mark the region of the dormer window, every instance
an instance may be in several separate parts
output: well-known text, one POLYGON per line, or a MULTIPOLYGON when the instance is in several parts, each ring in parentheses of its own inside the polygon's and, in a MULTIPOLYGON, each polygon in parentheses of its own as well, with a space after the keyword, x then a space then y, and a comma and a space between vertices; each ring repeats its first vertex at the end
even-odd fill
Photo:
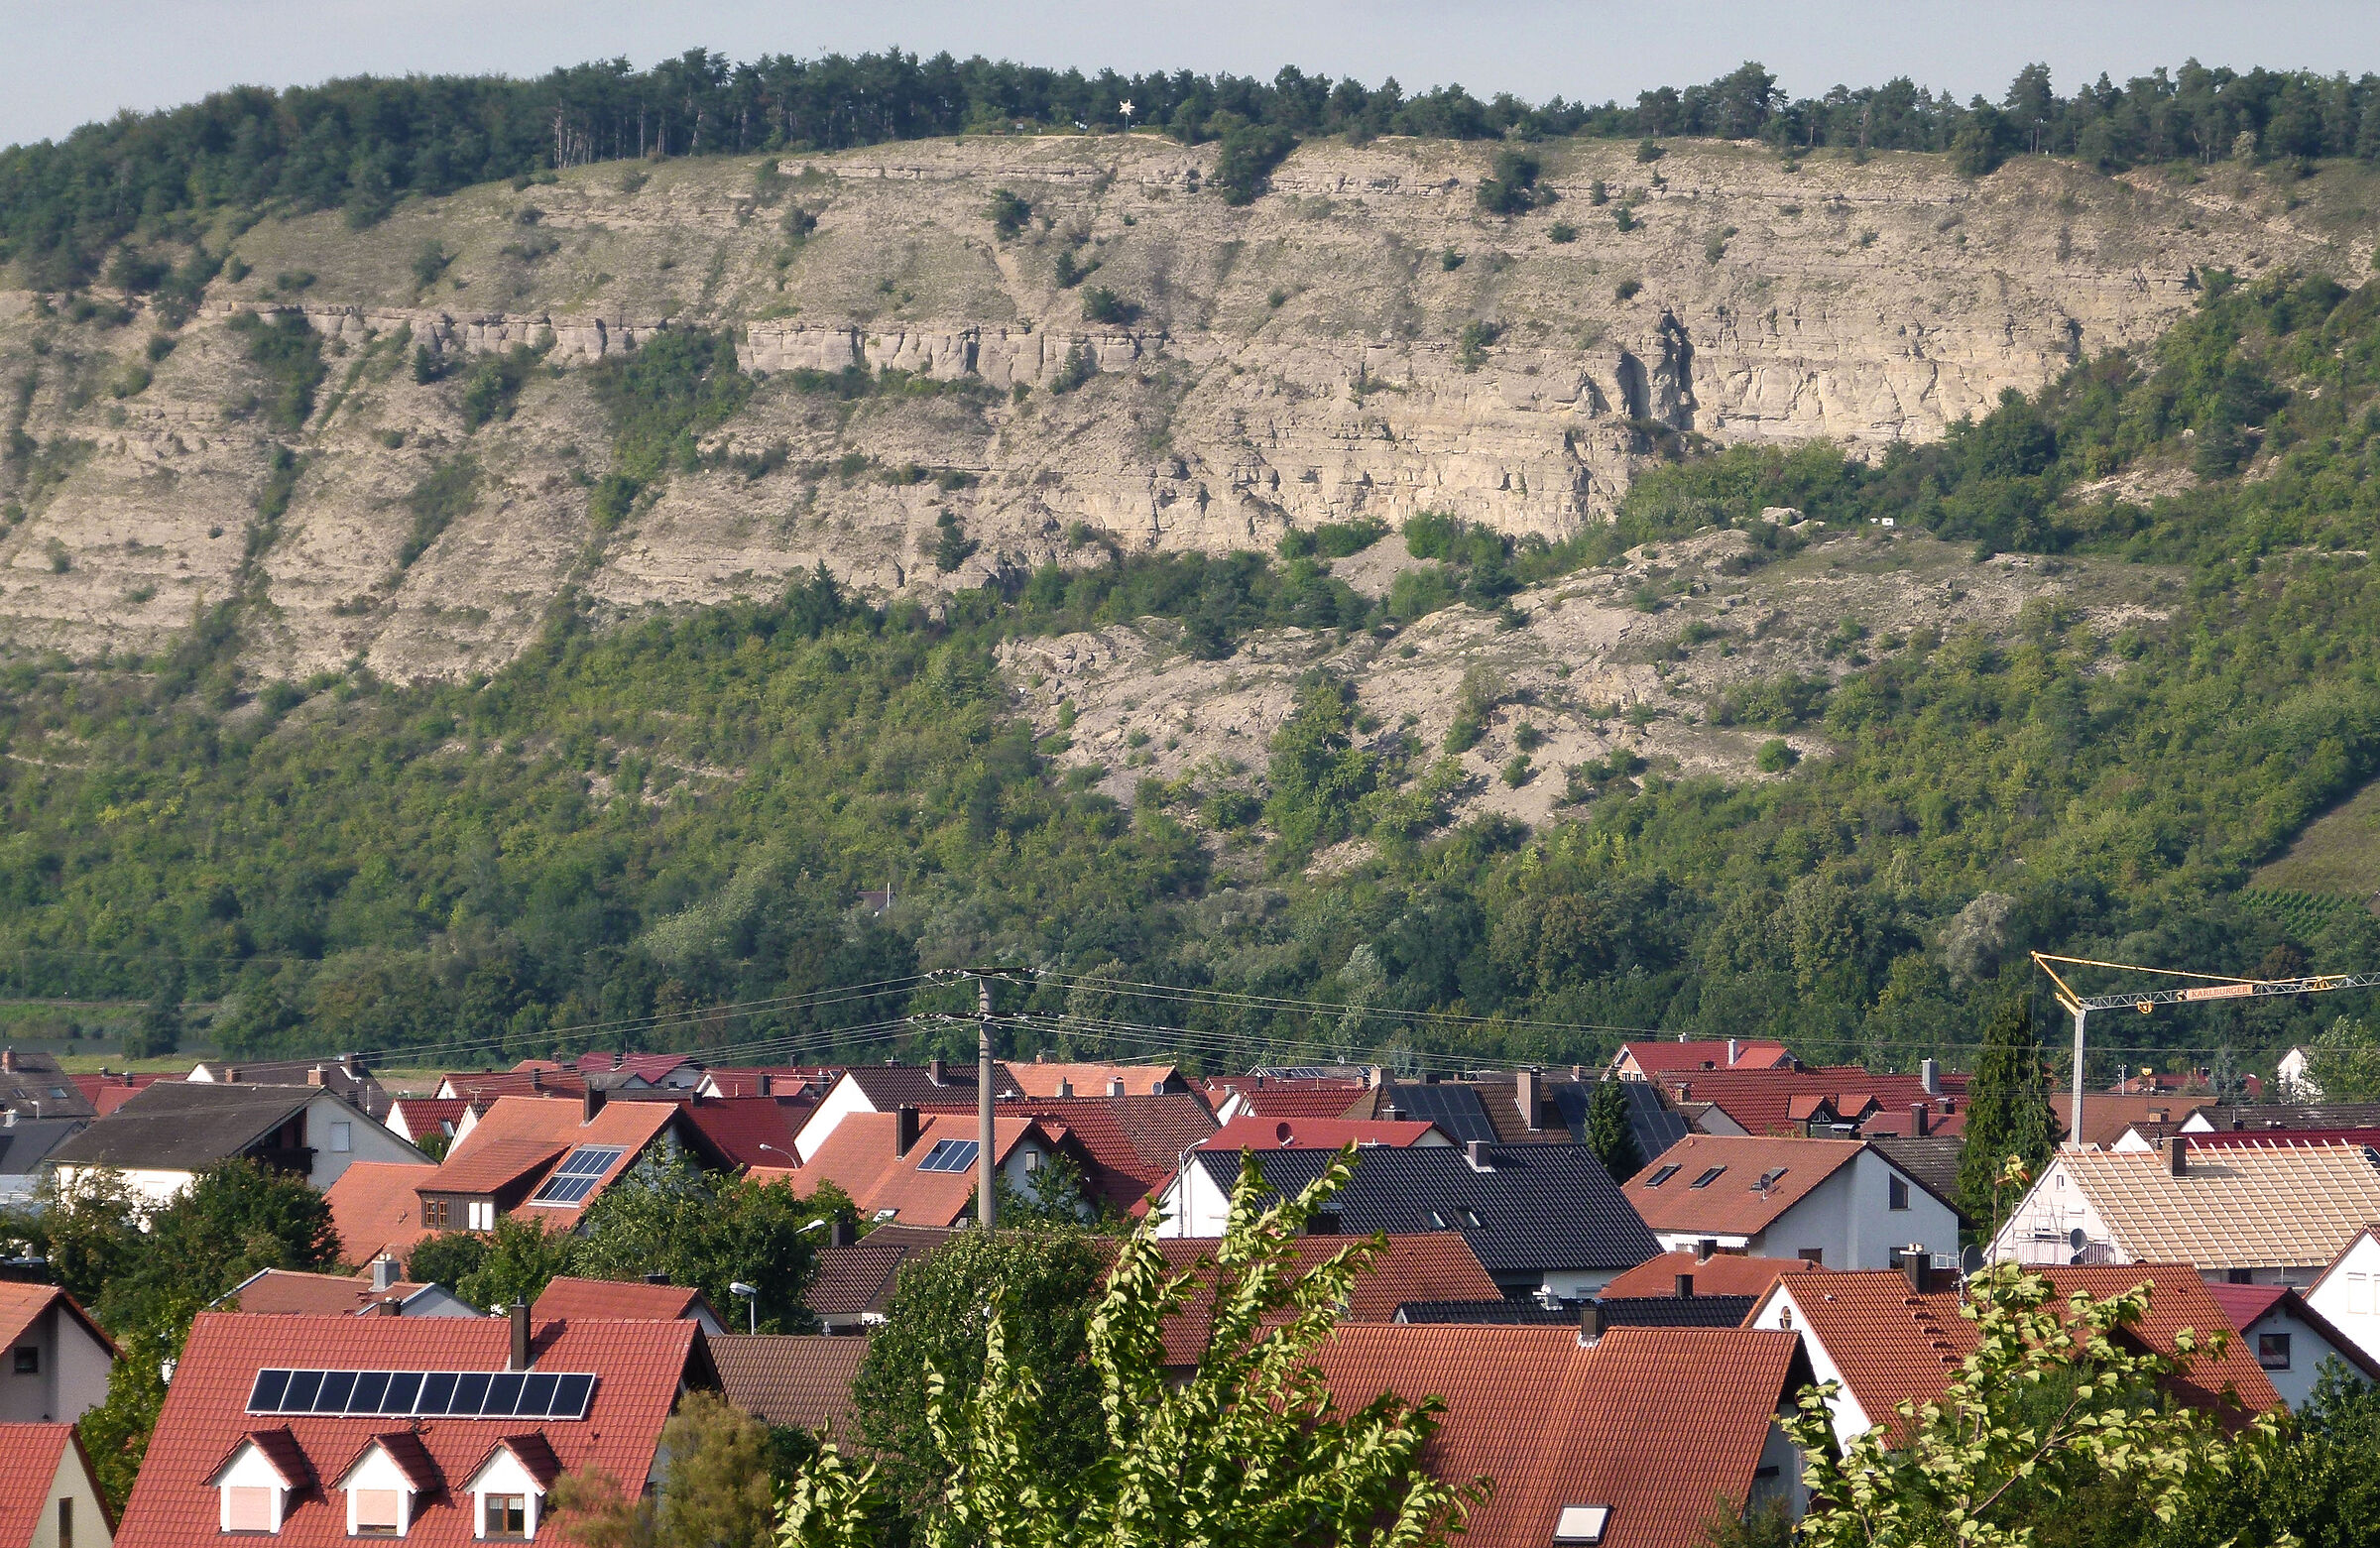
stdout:
POLYGON ((403 1537, 409 1534, 416 1503, 437 1490, 437 1469, 418 1436, 408 1430, 374 1436, 333 1485, 344 1494, 349 1537, 403 1537))
POLYGON ((312 1469, 287 1426, 275 1430, 252 1432, 242 1440, 206 1481, 219 1494, 219 1530, 226 1534, 270 1535, 280 1533, 293 1495, 312 1483, 312 1469))
POLYGON ((547 1488, 561 1471, 558 1460, 541 1434, 531 1433, 503 1438, 471 1476, 465 1487, 471 1497, 476 1538, 483 1541, 525 1541, 535 1539, 542 1512, 542 1501, 547 1488))

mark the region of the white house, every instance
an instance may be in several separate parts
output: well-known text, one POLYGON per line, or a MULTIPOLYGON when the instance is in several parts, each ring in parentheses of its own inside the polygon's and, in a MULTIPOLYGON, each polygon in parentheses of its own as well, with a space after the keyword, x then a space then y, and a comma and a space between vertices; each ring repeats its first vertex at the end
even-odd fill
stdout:
POLYGON ((1893 1268, 1911 1246, 1924 1248, 1931 1261, 1958 1261, 1960 1215, 1950 1202, 1872 1145, 1859 1140, 1689 1134, 1629 1180, 1622 1192, 1668 1251, 1708 1246, 1764 1257, 1799 1258, 1834 1269, 1893 1268))
POLYGON ((2191 1262, 2208 1279, 2238 1283, 2312 1285, 2356 1231, 2380 1218, 2380 1170, 2366 1146, 2334 1140, 2295 1139, 2280 1133, 2224 1133, 2172 1136, 2160 1151, 2104 1151, 2071 1148, 2060 1150, 1989 1246, 1989 1257, 2035 1265, 2082 1263, 2191 1262))
POLYGON ((117 1351, 108 1338, 65 1290, 53 1285, 0 1281, 0 1422, 71 1422, 106 1399, 117 1351))
POLYGON ((2299 1291, 2284 1285, 2248 1285, 2218 1284, 2206 1288, 2230 1320, 2245 1357, 2252 1358, 2293 1412, 2311 1400, 2326 1361, 2335 1359, 2352 1374, 2368 1383, 2380 1381, 2380 1364, 2307 1302, 2299 1291))
POLYGON ((2293 1046, 2279 1059, 2276 1072, 2279 1094, 2284 1101, 2300 1103, 2321 1102, 2325 1095, 2323 1088, 2309 1073, 2311 1058, 2308 1050, 2302 1046, 2293 1046))
MULTIPOLYGON (((977 1099, 977 1070, 973 1064, 948 1064, 937 1058, 924 1065, 854 1066, 839 1076, 796 1132, 793 1145, 805 1167, 845 1118, 855 1113, 892 1113, 902 1106, 925 1106, 977 1099)), ((1024 1095, 1004 1065, 995 1065, 995 1097, 1012 1099, 1024 1095)))
POLYGON ((2380 1362, 2380 1236, 2372 1225, 2357 1229, 2305 1293, 2307 1305, 2369 1357, 2380 1362))
POLYGON ((266 1167, 301 1176, 318 1189, 327 1189, 357 1160, 421 1164, 429 1159, 377 1121, 324 1087, 160 1080, 53 1150, 51 1158, 60 1185, 75 1185, 102 1171, 115 1174, 135 1194, 156 1207, 170 1202, 201 1171, 229 1158, 246 1157, 266 1167))
POLYGON ((0 1423, 0 1548, 111 1548, 114 1530, 89 1459, 71 1423, 0 1423))

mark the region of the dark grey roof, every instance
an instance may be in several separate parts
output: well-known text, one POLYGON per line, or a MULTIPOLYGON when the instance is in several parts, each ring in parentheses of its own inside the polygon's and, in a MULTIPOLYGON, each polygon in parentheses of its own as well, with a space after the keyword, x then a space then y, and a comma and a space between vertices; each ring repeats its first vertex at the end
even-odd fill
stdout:
POLYGON ((2380 1127, 2380 1103, 2302 1104, 2261 1103, 2204 1107, 2195 1115, 2176 1114, 2176 1128, 2186 1124, 2193 1117, 2202 1118, 2217 1131, 2254 1131, 2272 1129, 2336 1129, 2380 1127))
POLYGON ((19 1118, 16 1123, 0 1128, 0 1175, 20 1176, 32 1173, 58 1147, 92 1121, 87 1118, 19 1118))
POLYGON ((90 1118, 95 1111, 90 1101, 63 1071, 55 1057, 46 1053, 8 1048, 0 1070, 0 1108, 43 1118, 90 1118))
POLYGON ((1469 1085, 1454 1083, 1387 1083, 1381 1093, 1380 1108, 1383 1118, 1391 1105, 1403 1119, 1431 1122, 1459 1144, 1473 1140, 1495 1141, 1498 1136, 1478 1091, 1469 1085))
POLYGON ((1696 1295, 1684 1297, 1666 1296, 1604 1298, 1598 1301, 1606 1327, 1739 1327, 1750 1312, 1756 1297, 1744 1295, 1696 1295))
MULTIPOLYGON (((1619 1081, 1619 1085, 1628 1102, 1628 1123, 1642 1162, 1648 1164, 1689 1132, 1685 1120, 1662 1100, 1658 1085, 1647 1081, 1619 1081)), ((1550 1091, 1563 1123, 1575 1140, 1584 1140, 1588 1105, 1600 1083, 1595 1081, 1561 1082, 1550 1091)))
POLYGON ((245 1151, 326 1092, 320 1087, 160 1081, 138 1091, 113 1113, 95 1121, 53 1152, 51 1159, 60 1164, 193 1170, 245 1151))
MULTIPOLYGON (((1528 1277, 1552 1270, 1626 1269, 1659 1253, 1658 1243, 1593 1152, 1581 1144, 1527 1143, 1484 1146, 1489 1170, 1474 1170, 1464 1146, 1373 1147, 1363 1152, 1348 1184, 1334 1199, 1342 1233, 1353 1236, 1458 1230, 1492 1278, 1528 1277)), ((1258 1158, 1268 1186, 1293 1192, 1318 1176, 1336 1153, 1322 1150, 1282 1150, 1258 1158)), ((1237 1179, 1242 1157, 1234 1152, 1194 1151, 1191 1155, 1227 1193, 1237 1179)))
POLYGON ((1924 1136, 1878 1135, 1867 1138, 1867 1143, 1931 1191, 1948 1201, 1956 1201, 1960 1190, 1960 1166, 1964 1144, 1963 1136, 1928 1135, 1924 1136))
POLYGON ((1487 1301, 1420 1301, 1400 1303, 1394 1321, 1410 1324, 1439 1323, 1505 1324, 1575 1324, 1580 1314, 1569 1306, 1548 1307, 1533 1298, 1487 1301))
MULTIPOLYGON (((875 1111, 887 1112, 900 1106, 976 1099, 978 1071, 973 1063, 947 1065, 938 1083, 928 1066, 900 1065, 865 1065, 852 1067, 846 1074, 868 1098, 875 1111)), ((1004 1065, 995 1064, 994 1097, 1019 1097, 1022 1093, 1004 1065)))

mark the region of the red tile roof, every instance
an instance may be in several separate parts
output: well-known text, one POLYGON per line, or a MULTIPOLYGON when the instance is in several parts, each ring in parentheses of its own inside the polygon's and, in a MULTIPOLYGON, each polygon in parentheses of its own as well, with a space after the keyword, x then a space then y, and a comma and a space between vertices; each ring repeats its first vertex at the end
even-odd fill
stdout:
POLYGON ((607 1102, 590 1121, 579 1103, 507 1097, 494 1103, 466 1136, 456 1143, 434 1177, 418 1184, 423 1191, 492 1192, 540 1180, 546 1160, 556 1160, 581 1145, 619 1147, 624 1151, 585 1198, 569 1206, 519 1204, 511 1213, 560 1229, 574 1227, 585 1206, 637 1161, 645 1148, 678 1118, 678 1106, 673 1103, 607 1102))
POLYGON ((1178 1067, 1172 1064, 1150 1065, 1119 1065, 1099 1063, 1046 1063, 1010 1061, 1005 1067, 1018 1089, 1028 1098, 1051 1098, 1059 1096, 1061 1083, 1068 1088, 1066 1094, 1077 1097, 1102 1097, 1110 1095, 1112 1083, 1121 1079, 1125 1086, 1121 1095, 1156 1095, 1168 1090, 1179 1091, 1182 1085, 1178 1067))
POLYGON ((1344 1326, 1321 1352, 1318 1363, 1342 1411, 1389 1390, 1409 1400, 1436 1394, 1447 1402, 1442 1427, 1423 1452, 1425 1465, 1446 1482, 1493 1479, 1493 1496, 1471 1515, 1464 1548, 1549 1548, 1560 1511, 1569 1504, 1609 1506, 1605 1548, 1697 1548, 1718 1495, 1747 1498, 1776 1413, 1805 1367, 1793 1334, 1699 1328, 1619 1328, 1588 1348, 1566 1327, 1431 1324, 1344 1326))
MULTIPOLYGON (((580 1054, 574 1061, 574 1067, 582 1075, 602 1074, 616 1071, 637 1076, 656 1084, 689 1063, 692 1055, 672 1053, 630 1053, 593 1051, 580 1054)), ((538 1061, 525 1061, 523 1068, 538 1061)))
MULTIPOLYGON (((2155 1122, 2161 1113, 2166 1120, 2177 1124, 2192 1112, 2214 1103, 2211 1095, 2200 1097, 2166 1096, 2131 1096, 2092 1092, 2085 1094, 2083 1142, 2104 1147, 2113 1144, 2132 1124, 2155 1122)), ((2048 1099, 2063 1131, 2071 1129, 2072 1095, 2058 1092, 2048 1099)))
MULTIPOLYGON (((1004 1117, 1027 1117, 1041 1121, 1045 1131, 1062 1126, 1084 1152, 1091 1191, 1122 1213, 1161 1187, 1178 1166, 1182 1152, 1217 1131, 1213 1116, 1201 1096, 1188 1093, 1002 1100, 996 1109, 1004 1117)), ((974 1102, 920 1104, 925 1114, 974 1114, 974 1102)))
POLYGON ((451 1099, 415 1097, 399 1097, 391 1103, 390 1127, 416 1139, 428 1133, 451 1133, 471 1105, 466 1098, 451 1099))
POLYGON ((1621 1054, 1649 1077, 1696 1072, 1735 1069, 1750 1070, 1788 1068, 1794 1060, 1782 1042, 1735 1040, 1734 1058, 1729 1057, 1729 1039, 1682 1041, 1641 1041, 1622 1043, 1621 1054))
POLYGON ((537 1323, 571 1320, 667 1320, 693 1317, 698 1309, 708 1311, 713 1322, 724 1326, 724 1321, 699 1289, 635 1281, 616 1281, 563 1276, 550 1280, 535 1302, 531 1316, 537 1323))
POLYGON ((1716 1253, 1707 1259, 1699 1259, 1694 1251, 1683 1250, 1662 1254, 1623 1272, 1606 1285, 1600 1294, 1614 1299, 1674 1296, 1678 1274, 1693 1274, 1696 1295, 1762 1295, 1782 1272, 1808 1268, 1798 1259, 1751 1256, 1739 1253, 1716 1253))
POLYGON ((504 1137, 485 1133, 484 1124, 450 1152, 433 1177, 419 1185, 436 1192, 488 1194, 525 1186, 573 1147, 560 1138, 504 1137))
MULTIPOLYGON (((1825 1096, 1833 1102, 1862 1108, 1872 1102, 1878 1109, 1905 1111, 1910 1103, 1933 1100, 1918 1075, 1873 1074, 1858 1066, 1700 1071, 1661 1077, 1657 1084, 1670 1100, 1712 1104, 1750 1135, 1802 1133, 1790 1112, 1796 1096, 1825 1096)), ((1945 1074, 1940 1077, 1941 1094, 1963 1111, 1967 1080, 1965 1075, 1945 1074)))
POLYGON ((385 1452, 416 1492, 426 1494, 436 1492, 443 1485, 434 1460, 417 1435, 410 1430, 383 1431, 370 1437, 346 1467, 330 1477, 331 1487, 337 1488, 343 1485, 348 1475, 376 1449, 385 1452))
MULTIPOLYGON (((1356 1277, 1341 1319, 1347 1323, 1392 1323, 1399 1305, 1411 1301, 1501 1301, 1502 1292, 1459 1234, 1391 1235, 1372 1271, 1356 1277)), ((1196 1281, 1189 1302, 1164 1325, 1168 1365, 1194 1365, 1208 1341, 1213 1305, 1213 1254, 1218 1245, 1217 1239, 1161 1238, 1156 1245, 1173 1272, 1191 1271, 1196 1281)), ((1293 1255, 1302 1274, 1363 1238, 1300 1237, 1293 1243, 1293 1255)))
POLYGON ((404 1258, 423 1234, 416 1188, 438 1169, 429 1164, 354 1161, 324 1194, 347 1261, 364 1263, 386 1250, 404 1258))
MULTIPOLYGON (((689 1092, 668 1092, 665 1099, 675 1103, 685 1122, 687 1139, 710 1163, 728 1168, 752 1165, 788 1165, 795 1154, 794 1135, 817 1104, 788 1096, 698 1097, 689 1092)), ((632 1093, 615 1096, 614 1101, 648 1102, 663 1100, 662 1094, 632 1093)))
POLYGON ((1443 1140, 1447 1137, 1434 1125, 1423 1121, 1352 1120, 1326 1118, 1301 1118, 1289 1119, 1237 1117, 1199 1142, 1197 1148, 1226 1150, 1295 1148, 1339 1148, 1349 1143, 1405 1146, 1415 1144, 1435 1133, 1443 1140))
POLYGON ((722 1394, 732 1403, 773 1425, 789 1425, 837 1436, 847 1448, 851 1443, 852 1381, 869 1346, 865 1336, 775 1335, 752 1336, 733 1334, 710 1339, 710 1349, 719 1372, 722 1394))
POLYGON ((0 1280, 0 1348, 12 1344, 54 1305, 59 1305, 65 1315, 81 1325, 89 1335, 113 1355, 116 1349, 109 1337, 71 1295, 59 1286, 0 1280))
POLYGON ((1758 1234, 1867 1148, 1860 1141, 1778 1137, 1728 1137, 1690 1133, 1623 1185, 1626 1199, 1655 1233, 1743 1236, 1758 1234), (1724 1172, 1704 1187, 1694 1186, 1705 1173, 1724 1166, 1724 1172), (1755 1186, 1760 1178, 1774 1176, 1766 1189, 1755 1186))
POLYGON ((805 1097, 813 1102, 822 1096, 839 1069, 790 1066, 713 1066, 706 1071, 705 1084, 723 1096, 761 1096, 761 1077, 770 1077, 772 1095, 779 1099, 805 1097))
MULTIPOLYGON (((178 1548, 218 1538, 218 1494, 205 1482, 253 1430, 284 1427, 305 1466, 319 1475, 348 1464, 373 1436, 389 1428, 389 1420, 294 1417, 276 1422, 251 1418, 244 1409, 257 1369, 268 1367, 373 1369, 502 1370, 509 1352, 510 1329, 502 1319, 264 1318, 208 1313, 195 1319, 115 1540, 116 1548, 178 1548)), ((550 1421, 542 1430, 554 1468, 598 1468, 635 1488, 646 1477, 682 1379, 705 1386, 713 1380, 698 1329, 689 1321, 589 1322, 537 1329, 532 1356, 539 1369, 594 1372, 598 1377, 584 1421, 550 1421)), ((523 1420, 509 1419, 425 1420, 414 1431, 446 1486, 440 1495, 418 1501, 409 1542, 458 1548, 475 1540, 468 1494, 455 1498, 466 1479, 523 1420)), ((293 1501, 277 1543, 347 1545, 345 1501, 336 1490, 314 1489, 293 1501)))
POLYGON ((448 1073, 442 1080, 437 1095, 474 1100, 489 1100, 506 1096, 525 1096, 578 1099, 586 1090, 585 1080, 576 1073, 549 1065, 502 1072, 490 1071, 448 1073))
MULTIPOLYGON (((1799 1327, 1823 1346, 1872 1423, 1892 1424, 1900 1401, 1938 1398, 1975 1344, 1975 1323, 1962 1314, 1962 1296, 1956 1292, 1914 1293, 1906 1276, 1893 1270, 1851 1271, 1796 1270, 1780 1276, 1777 1291, 1790 1292, 1801 1313, 1799 1327)), ((2197 1270, 2189 1265, 2131 1264, 2031 1269, 2051 1281, 2059 1299, 2081 1290, 2103 1300, 2147 1281, 2154 1286, 2149 1311, 2132 1330, 2140 1344, 2172 1359, 2177 1333, 2188 1328, 2202 1335, 2230 1331, 2231 1324, 2197 1270)), ((2271 1409, 2280 1399, 2243 1340, 2233 1337, 2220 1358, 2202 1355, 2171 1384, 2188 1402, 2235 1417, 2271 1409)))
MULTIPOLYGON (((73 1446, 83 1467, 88 1470, 87 1456, 82 1458, 72 1423, 0 1423, 0 1457, 8 1461, 0 1470, 0 1546, 20 1548, 32 1542, 44 1524, 44 1517, 62 1455, 73 1446)), ((104 1499, 94 1481, 92 1492, 104 1499)))
POLYGON ((2252 1285, 2208 1284, 2208 1293, 2225 1314, 2233 1331, 2243 1332, 2292 1292, 2287 1285, 2252 1285))

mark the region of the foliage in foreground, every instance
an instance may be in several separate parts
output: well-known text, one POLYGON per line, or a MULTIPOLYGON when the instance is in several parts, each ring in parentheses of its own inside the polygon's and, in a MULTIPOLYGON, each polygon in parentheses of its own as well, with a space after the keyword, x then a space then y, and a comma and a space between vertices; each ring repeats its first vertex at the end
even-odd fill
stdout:
MULTIPOLYGON (((1377 1246, 1358 1242, 1301 1276, 1291 1247, 1313 1209, 1345 1183, 1353 1149, 1297 1196, 1260 1209, 1264 1188, 1252 1156, 1244 1165, 1226 1233, 1216 1251, 1217 1287, 1207 1344, 1192 1377, 1177 1387, 1167 1379, 1163 1326, 1189 1304, 1191 1276, 1170 1274, 1147 1229, 1125 1242, 1089 1327, 1088 1366, 1101 1390, 1102 1443, 1079 1471, 1055 1475, 1035 1466, 1024 1442, 1044 1424, 1044 1371, 1010 1350, 1007 1307, 997 1301, 983 1327, 981 1379, 963 1396, 941 1370, 928 1369, 928 1426, 954 1467, 917 1525, 917 1539, 933 1548, 975 1544, 1120 1544, 1181 1541, 1186 1530, 1214 1548, 1437 1548, 1459 1529, 1476 1490, 1451 1488, 1422 1472, 1418 1454, 1435 1427, 1439 1404, 1384 1396, 1353 1413, 1336 1412, 1311 1358, 1334 1328, 1354 1277, 1369 1266, 1377 1246)), ((778 1531, 779 1548, 860 1548, 880 1542, 885 1515, 876 1464, 854 1470, 831 1445, 792 1484, 778 1531)))

